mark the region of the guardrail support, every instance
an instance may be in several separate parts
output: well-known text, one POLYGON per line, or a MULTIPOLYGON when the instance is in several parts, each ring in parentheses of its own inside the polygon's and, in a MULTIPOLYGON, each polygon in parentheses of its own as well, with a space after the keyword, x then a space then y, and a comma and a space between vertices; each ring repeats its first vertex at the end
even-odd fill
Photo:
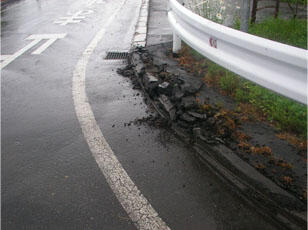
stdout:
POLYGON ((174 32, 173 33, 173 50, 172 48, 173 53, 177 53, 175 54, 179 53, 179 52, 181 48, 181 40, 179 36, 174 32))

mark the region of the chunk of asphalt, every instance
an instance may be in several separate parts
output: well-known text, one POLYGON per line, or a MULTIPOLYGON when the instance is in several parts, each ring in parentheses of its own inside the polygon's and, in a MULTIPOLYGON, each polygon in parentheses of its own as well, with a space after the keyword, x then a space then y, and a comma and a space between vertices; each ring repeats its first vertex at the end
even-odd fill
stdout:
POLYGON ((158 90, 159 94, 164 94, 170 96, 172 93, 172 86, 169 84, 171 83, 165 82, 162 83, 158 85, 158 90))
POLYGON ((179 125, 181 127, 186 129, 190 127, 190 123, 189 125, 187 122, 180 120, 177 121, 177 125, 179 125))
POLYGON ((132 64, 135 65, 140 62, 141 62, 141 58, 139 54, 140 53, 134 52, 133 52, 131 56, 131 60, 130 58, 132 64))
POLYGON ((184 83, 180 86, 182 91, 187 95, 189 95, 197 93, 200 89, 202 87, 203 83, 200 79, 192 78, 181 76, 178 78, 181 79, 184 83))
POLYGON ((178 85, 177 85, 173 88, 172 95, 172 99, 175 100, 179 100, 184 96, 184 92, 182 91, 178 85))
POLYGON ((151 97, 155 96, 157 88, 159 83, 157 78, 153 75, 149 73, 145 73, 143 76, 143 83, 146 90, 147 90, 151 97))
POLYGON ((189 123, 192 123, 196 121, 196 118, 192 116, 191 116, 187 113, 185 113, 181 115, 180 118, 180 119, 189 123))
POLYGON ((173 120, 175 119, 176 110, 174 106, 171 102, 166 95, 162 94, 158 99, 163 108, 166 112, 168 112, 170 119, 173 120))
POLYGON ((166 61, 160 58, 154 58, 153 61, 153 65, 157 66, 166 65, 168 64, 165 62, 166 61))
POLYGON ((139 76, 143 74, 145 71, 145 67, 143 63, 144 62, 142 62, 138 63, 135 67, 135 70, 136 72, 139 76))
POLYGON ((194 117, 201 120, 206 120, 207 119, 207 115, 205 114, 201 114, 196 112, 188 111, 187 113, 193 117, 194 117))
POLYGON ((194 96, 185 96, 187 97, 183 97, 182 100, 181 104, 186 110, 196 107, 197 103, 196 105, 196 100, 194 96))
POLYGON ((131 60, 132 64, 135 66, 135 70, 137 77, 139 74, 139 76, 143 74, 145 70, 145 66, 143 61, 142 60, 139 53, 133 53, 132 56, 131 60))
POLYGON ((208 144, 216 144, 216 141, 212 140, 207 138, 202 135, 201 129, 200 127, 197 127, 193 128, 193 135, 196 142, 199 139, 203 141, 208 144))

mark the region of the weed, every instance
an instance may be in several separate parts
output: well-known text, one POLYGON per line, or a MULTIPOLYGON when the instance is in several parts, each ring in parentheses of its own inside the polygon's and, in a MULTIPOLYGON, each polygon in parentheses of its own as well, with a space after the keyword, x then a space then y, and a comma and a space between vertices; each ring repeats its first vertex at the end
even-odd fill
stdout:
MULTIPOLYGON (((307 49, 307 19, 290 19, 272 18, 268 18, 263 21, 259 23, 249 25, 248 33, 279 42, 290 45, 305 49, 307 49)), ((233 28, 238 29, 240 28, 240 22, 237 18, 233 27, 233 28)))
POLYGON ((252 153, 261 155, 268 156, 272 155, 272 150, 271 148, 267 146, 261 147, 256 147, 252 146, 251 148, 250 146, 250 150, 252 153))
POLYGON ((260 163, 259 163, 255 165, 256 168, 261 170, 265 169, 265 168, 264 164, 260 163))
POLYGON ((248 153, 250 153, 250 150, 251 146, 248 142, 244 141, 240 141, 240 143, 238 145, 239 148, 244 151, 248 153))
POLYGON ((184 67, 189 68, 194 72, 200 71, 200 68, 206 68, 207 72, 204 77, 203 80, 208 86, 216 88, 221 92, 234 98, 238 104, 237 111, 241 112, 240 120, 244 121, 251 120, 267 120, 275 126, 278 131, 282 131, 292 133, 298 136, 299 139, 307 139, 307 106, 296 102, 292 100, 277 94, 243 78, 229 71, 207 59, 202 57, 199 53, 185 45, 183 45, 180 60, 185 60, 188 62, 182 63, 180 62, 184 67), (192 63, 198 61, 198 66, 193 65, 192 63))
POLYGON ((286 184, 292 184, 293 183, 293 179, 291 177, 287 176, 283 176, 282 181, 286 184))

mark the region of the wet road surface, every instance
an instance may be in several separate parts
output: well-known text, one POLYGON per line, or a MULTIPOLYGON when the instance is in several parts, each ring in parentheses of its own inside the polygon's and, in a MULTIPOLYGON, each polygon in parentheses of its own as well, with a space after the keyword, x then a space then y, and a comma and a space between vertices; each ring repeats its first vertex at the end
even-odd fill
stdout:
POLYGON ((2 8, 2 29, 1 33, 2 63, 8 63, 2 70, 2 124, 2 229, 136 229, 135 225, 117 199, 101 171, 89 148, 76 115, 72 95, 72 79, 76 65, 82 56, 87 46, 102 28, 106 30, 90 58, 86 71, 86 92, 98 126, 124 169, 143 195, 157 212, 160 218, 172 229, 274 229, 271 224, 237 198, 232 191, 215 177, 210 171, 195 158, 193 152, 167 131, 153 128, 146 125, 124 124, 149 115, 140 93, 133 89, 130 82, 116 73, 116 68, 126 65, 121 61, 104 61, 107 51, 124 51, 130 49, 141 2, 135 0, 117 1, 106 0, 78 1, 55 1, 25 0, 16 2, 2 8), (119 10, 110 24, 105 25, 116 10, 119 10), (33 35, 41 35, 35 38, 40 40, 35 44, 33 35), (55 38, 55 34, 62 36, 55 38))

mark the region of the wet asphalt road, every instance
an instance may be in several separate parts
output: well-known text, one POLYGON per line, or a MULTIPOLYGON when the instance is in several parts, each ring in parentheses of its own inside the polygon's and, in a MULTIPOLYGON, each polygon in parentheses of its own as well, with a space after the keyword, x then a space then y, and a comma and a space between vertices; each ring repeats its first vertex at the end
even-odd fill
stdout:
POLYGON ((100 170, 87 145, 76 117, 72 96, 72 77, 75 66, 87 45, 116 9, 123 3, 122 7, 92 55, 86 71, 86 91, 97 122, 105 137, 122 165, 141 192, 171 229, 275 229, 268 222, 240 200, 202 164, 195 158, 193 153, 170 133, 143 125, 124 126, 123 124, 150 115, 139 92, 133 89, 129 81, 115 73, 117 68, 125 65, 120 61, 110 61, 104 60, 107 51, 129 50, 141 2, 135 0, 112 0, 92 1, 70 0, 64 1, 20 0, 8 5, 1 10, 1 43, 2 55, 10 55, 19 51, 32 41, 24 39, 35 34, 66 34, 65 38, 59 38, 38 55, 30 54, 47 41, 46 39, 24 52, 2 69, 2 104, 1 108, 2 144, 2 229, 136 229, 129 217, 121 206, 100 170), (53 23, 60 18, 80 11, 79 22, 63 25, 53 23))

